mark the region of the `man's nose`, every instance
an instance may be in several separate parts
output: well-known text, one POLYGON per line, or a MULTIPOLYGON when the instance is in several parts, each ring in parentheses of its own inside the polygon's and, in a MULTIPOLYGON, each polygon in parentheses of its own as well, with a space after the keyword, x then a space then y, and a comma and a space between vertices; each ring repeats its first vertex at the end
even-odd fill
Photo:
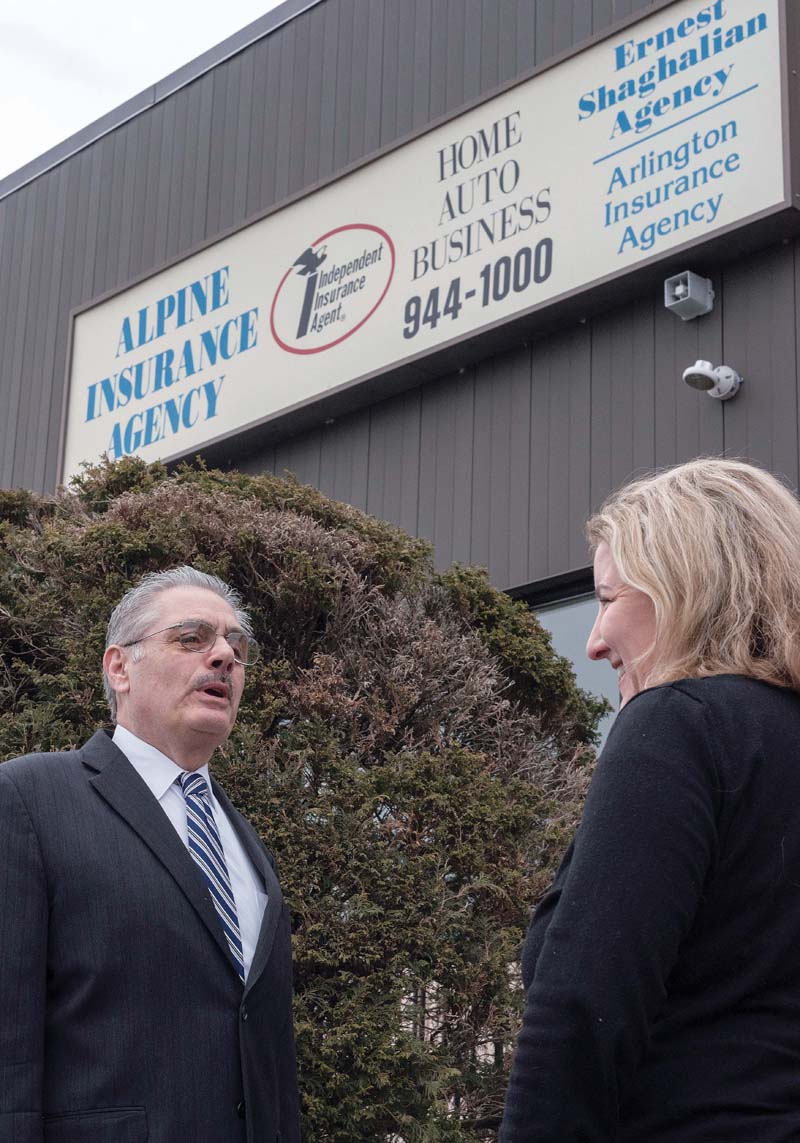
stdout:
POLYGON ((212 666, 216 669, 232 670, 235 662, 235 658, 233 650, 225 636, 219 633, 208 653, 212 666))

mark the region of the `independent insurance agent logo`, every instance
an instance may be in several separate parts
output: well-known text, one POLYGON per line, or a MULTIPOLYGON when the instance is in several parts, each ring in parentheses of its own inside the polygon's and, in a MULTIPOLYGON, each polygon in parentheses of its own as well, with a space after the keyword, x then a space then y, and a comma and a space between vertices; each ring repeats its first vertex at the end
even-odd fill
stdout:
POLYGON ((298 354, 318 353, 331 348, 352 335, 366 323, 386 296, 395 269, 395 250, 391 239, 385 231, 373 225, 355 223, 339 227, 324 234, 300 253, 281 279, 271 306, 270 323, 275 341, 287 352, 298 354))

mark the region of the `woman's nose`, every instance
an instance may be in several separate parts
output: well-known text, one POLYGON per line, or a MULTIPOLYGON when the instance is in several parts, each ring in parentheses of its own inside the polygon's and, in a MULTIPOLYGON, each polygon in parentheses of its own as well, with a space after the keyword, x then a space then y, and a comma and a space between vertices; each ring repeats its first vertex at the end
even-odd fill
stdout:
POLYGON ((586 647, 586 651, 587 657, 591 660, 600 660, 607 657, 609 653, 609 648, 602 636, 600 630, 600 616, 598 615, 589 635, 586 647))

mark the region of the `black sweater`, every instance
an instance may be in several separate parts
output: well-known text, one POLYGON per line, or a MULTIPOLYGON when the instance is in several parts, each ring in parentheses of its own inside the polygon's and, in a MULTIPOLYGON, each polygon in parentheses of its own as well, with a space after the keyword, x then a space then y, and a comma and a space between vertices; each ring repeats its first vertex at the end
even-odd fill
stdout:
POLYGON ((553 884, 535 913, 522 956, 527 1003, 511 1076, 501 1137, 504 1143, 786 1143, 800 1140, 800 694, 745 678, 726 676, 663 685, 640 693, 620 713, 598 763, 579 828, 553 884))

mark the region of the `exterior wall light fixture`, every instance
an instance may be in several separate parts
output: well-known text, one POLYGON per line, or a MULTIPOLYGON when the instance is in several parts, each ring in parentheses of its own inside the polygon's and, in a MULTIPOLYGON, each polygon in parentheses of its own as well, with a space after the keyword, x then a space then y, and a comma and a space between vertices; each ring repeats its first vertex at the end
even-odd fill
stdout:
POLYGON ((715 366, 709 361, 699 360, 683 371, 683 381, 690 387, 697 390, 706 392, 708 396, 722 400, 728 400, 735 396, 744 380, 735 370, 725 365, 715 366))

